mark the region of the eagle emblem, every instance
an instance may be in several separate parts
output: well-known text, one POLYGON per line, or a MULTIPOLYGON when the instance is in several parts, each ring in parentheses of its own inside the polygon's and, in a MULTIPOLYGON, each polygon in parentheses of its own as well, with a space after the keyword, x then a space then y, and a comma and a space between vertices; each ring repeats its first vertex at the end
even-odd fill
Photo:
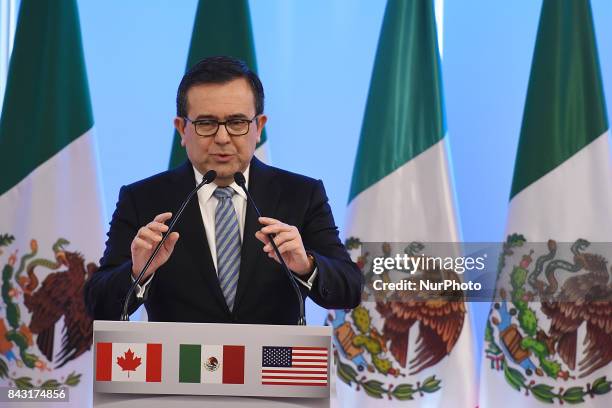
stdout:
POLYGON ((502 371, 508 384, 517 391, 524 391, 526 396, 532 395, 540 401, 576 404, 584 402, 587 397, 593 398, 610 392, 612 383, 606 376, 600 376, 584 383, 580 381, 592 376, 612 362, 612 272, 605 257, 590 249, 591 243, 583 239, 565 245, 566 251, 560 251, 561 244, 551 240, 544 244, 529 244, 523 235, 511 234, 503 245, 498 268, 497 295, 487 323, 485 336, 486 356, 493 370, 502 371), (585 336, 579 341, 578 332, 583 325, 585 336))
MULTIPOLYGON (((82 254, 67 250, 69 243, 66 239, 60 238, 52 245, 53 259, 47 259, 38 256, 39 248, 38 240, 31 240, 29 251, 20 257, 17 249, 10 252, 7 261, 2 270, 1 290, 4 316, 0 315, 0 378, 6 378, 18 388, 56 388, 62 386, 74 386, 79 385, 81 374, 74 372, 60 379, 39 379, 37 384, 32 382, 32 375, 17 376, 17 371, 24 369, 36 369, 41 373, 48 373, 65 366, 89 350, 92 343, 93 323, 85 311, 83 288, 86 281, 98 269, 94 263, 86 264, 82 254), (60 344, 56 344, 56 330, 62 322, 60 344), (15 366, 15 370, 10 374, 9 366, 15 366)), ((9 246, 15 239, 11 234, 0 235, 0 256, 3 248, 9 246)))
POLYGON ((204 367, 207 371, 211 372, 216 371, 219 367, 219 362, 217 358, 213 356, 212 356, 208 358, 207 358, 204 363, 204 367))
MULTIPOLYGON (((428 296, 420 300, 413 297, 405 300, 368 299, 354 310, 336 310, 328 315, 328 321, 334 328, 333 336, 338 378, 349 385, 356 385, 357 390, 363 389, 367 395, 376 398, 386 397, 390 399, 406 400, 440 391, 442 380, 433 375, 415 383, 396 384, 400 378, 419 375, 424 370, 434 366, 450 354, 458 340, 464 325, 466 311, 463 294, 459 292, 438 299, 428 296), (408 361, 410 332, 414 325, 419 330, 415 348, 412 353, 413 358, 408 361), (386 385, 381 379, 389 378, 395 380, 386 385)), ((365 252, 358 257, 357 264, 364 274, 367 283, 371 277, 370 252, 365 252)), ((457 278, 453 271, 423 271, 419 279, 457 278)), ((403 251, 410 256, 416 256, 425 248, 422 243, 412 242, 403 251)), ((359 238, 351 237, 345 242, 348 250, 361 249, 362 244, 359 238)), ((388 257, 391 253, 391 244, 383 243, 380 249, 383 256, 388 257)), ((390 281, 386 271, 382 276, 384 281, 390 281)))

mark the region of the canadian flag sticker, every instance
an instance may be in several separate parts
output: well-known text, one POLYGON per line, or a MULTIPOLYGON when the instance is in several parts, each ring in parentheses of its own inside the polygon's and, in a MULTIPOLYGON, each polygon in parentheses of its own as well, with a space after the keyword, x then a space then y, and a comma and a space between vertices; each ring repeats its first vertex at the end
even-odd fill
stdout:
POLYGON ((162 344, 142 343, 96 343, 96 381, 147 382, 161 382, 162 348, 162 344))

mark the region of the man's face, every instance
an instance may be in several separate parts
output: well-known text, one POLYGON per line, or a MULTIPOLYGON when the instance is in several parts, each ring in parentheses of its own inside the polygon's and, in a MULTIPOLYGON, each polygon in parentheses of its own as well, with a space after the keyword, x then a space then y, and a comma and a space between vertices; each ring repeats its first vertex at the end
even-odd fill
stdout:
MULTIPOLYGON (((175 117, 174 124, 181 137, 181 145, 185 147, 190 161, 202 174, 214 169, 217 173, 216 185, 226 186, 232 183, 234 172, 245 171, 253 156, 256 145, 260 139, 262 130, 267 119, 265 115, 261 115, 250 124, 248 133, 241 136, 230 136, 224 126, 220 125, 216 135, 204 137, 197 134, 194 125, 179 117, 175 117)), ((204 84, 191 87, 187 93, 187 115, 190 120, 195 121, 205 119, 212 119, 223 122, 230 119, 252 119, 255 115, 254 95, 246 79, 238 78, 227 83, 221 84, 204 84)))

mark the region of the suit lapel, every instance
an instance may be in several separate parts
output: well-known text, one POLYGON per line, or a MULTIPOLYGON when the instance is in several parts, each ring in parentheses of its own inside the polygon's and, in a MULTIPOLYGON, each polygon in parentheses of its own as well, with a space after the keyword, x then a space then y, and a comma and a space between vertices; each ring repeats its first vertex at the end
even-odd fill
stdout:
MULTIPOLYGON (((197 195, 190 200, 186 207, 181 219, 177 224, 177 228, 181 235, 180 240, 184 246, 187 253, 194 265, 198 273, 204 280, 204 284, 211 289, 218 303, 222 305, 229 315, 229 310, 220 287, 206 235, 197 195)), ((188 161, 176 169, 176 175, 175 182, 179 186, 180 196, 182 201, 195 187, 195 177, 191 163, 188 161)))
MULTIPOLYGON (((234 308, 234 310, 238 310, 240 302, 247 290, 249 281, 256 272, 256 267, 265 256, 262 249, 263 245, 255 236, 255 232, 259 230, 261 226, 258 221, 256 213, 251 203, 247 203, 247 207, 241 254, 241 258, 240 271, 234 308)), ((249 171, 249 176, 248 189, 253 199, 258 206, 260 211, 263 216, 274 216, 280 195, 280 188, 276 181, 272 176, 272 169, 253 156, 249 171)))

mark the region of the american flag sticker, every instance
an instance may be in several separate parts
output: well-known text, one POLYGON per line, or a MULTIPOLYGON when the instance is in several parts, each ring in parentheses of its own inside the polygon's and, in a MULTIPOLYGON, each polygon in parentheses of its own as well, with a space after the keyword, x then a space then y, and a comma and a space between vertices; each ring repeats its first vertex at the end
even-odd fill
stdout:
POLYGON ((262 349, 262 360, 261 381, 263 385, 315 386, 328 386, 328 361, 329 355, 326 347, 290 347, 264 346, 262 349))

